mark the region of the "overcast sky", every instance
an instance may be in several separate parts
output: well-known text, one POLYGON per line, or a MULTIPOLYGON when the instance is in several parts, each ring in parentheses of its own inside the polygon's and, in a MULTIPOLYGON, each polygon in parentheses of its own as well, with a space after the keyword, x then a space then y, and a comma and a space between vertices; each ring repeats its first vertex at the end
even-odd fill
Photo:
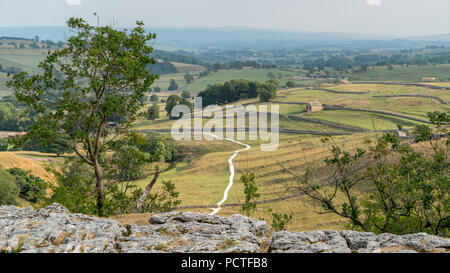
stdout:
POLYGON ((147 27, 225 27, 234 26, 258 28, 327 32, 378 34, 415 35, 450 33, 450 0, 0 0, 0 26, 19 26, 64 25, 66 19, 71 16, 82 16, 94 23, 93 12, 97 12, 100 16, 103 24, 111 22, 113 18, 118 19, 118 25, 127 26, 133 25, 136 20, 143 20, 147 27))

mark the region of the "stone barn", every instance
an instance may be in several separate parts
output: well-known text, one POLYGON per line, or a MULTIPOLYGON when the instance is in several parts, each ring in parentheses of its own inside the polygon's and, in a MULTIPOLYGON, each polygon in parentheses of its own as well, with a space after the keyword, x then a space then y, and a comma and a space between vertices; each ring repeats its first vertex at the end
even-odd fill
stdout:
POLYGON ((318 112, 323 110, 323 106, 320 102, 316 100, 317 101, 307 103, 306 107, 306 111, 309 112, 318 112))
POLYGON ((339 82, 341 84, 348 84, 351 82, 346 78, 342 79, 340 79, 339 82))
POLYGON ((401 129, 397 130, 397 133, 399 137, 405 137, 409 136, 409 130, 405 129, 401 129))

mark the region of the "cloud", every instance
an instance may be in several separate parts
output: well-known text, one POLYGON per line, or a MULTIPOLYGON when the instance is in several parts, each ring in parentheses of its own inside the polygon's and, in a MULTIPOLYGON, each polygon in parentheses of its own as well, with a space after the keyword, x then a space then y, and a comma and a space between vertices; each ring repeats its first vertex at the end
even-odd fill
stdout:
POLYGON ((373 6, 380 6, 381 4, 381 0, 366 0, 368 5, 373 6))
POLYGON ((81 0, 66 0, 67 4, 70 6, 80 6, 81 4, 81 0))

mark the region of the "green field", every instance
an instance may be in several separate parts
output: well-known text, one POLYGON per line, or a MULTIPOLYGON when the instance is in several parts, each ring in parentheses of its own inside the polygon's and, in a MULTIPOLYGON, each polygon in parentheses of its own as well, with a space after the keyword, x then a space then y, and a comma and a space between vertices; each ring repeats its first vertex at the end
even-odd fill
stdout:
POLYGON ((367 72, 363 73, 358 73, 349 75, 349 79, 352 81, 391 81, 420 82, 423 77, 435 77, 439 81, 450 81, 450 67, 449 63, 444 65, 424 65, 420 66, 414 65, 409 65, 409 67, 395 66, 393 71, 388 70, 387 67, 382 66, 380 67, 370 68, 367 72))
POLYGON ((255 81, 264 82, 270 79, 267 74, 271 72, 277 77, 281 74, 282 78, 279 79, 281 84, 284 85, 288 80, 288 76, 293 76, 302 75, 302 72, 295 72, 287 71, 279 69, 252 69, 248 70, 223 70, 216 72, 211 72, 208 76, 201 78, 197 79, 190 85, 186 86, 185 90, 189 91, 192 94, 196 94, 206 89, 208 85, 211 85, 217 83, 221 83, 235 79, 245 79, 251 81, 255 81))
MULTIPOLYGON (((0 64, 5 68, 12 67, 19 68, 23 71, 38 72, 37 64, 47 55, 47 49, 0 49, 0 64)), ((2 97, 10 94, 10 90, 6 86, 7 78, 5 73, 0 72, 0 97, 2 97)))

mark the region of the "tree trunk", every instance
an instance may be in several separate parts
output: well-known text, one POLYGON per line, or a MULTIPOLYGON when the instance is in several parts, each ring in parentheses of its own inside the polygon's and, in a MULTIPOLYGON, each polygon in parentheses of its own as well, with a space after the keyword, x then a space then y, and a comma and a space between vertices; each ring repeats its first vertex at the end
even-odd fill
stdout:
POLYGON ((135 208, 135 212, 137 213, 141 212, 141 208, 145 201, 147 197, 157 180, 160 174, 159 169, 156 169, 156 171, 152 180, 147 186, 136 204, 135 208))
POLYGON ((98 212, 99 216, 103 216, 104 198, 104 191, 103 176, 101 168, 96 159, 94 162, 94 167, 96 179, 96 184, 97 200, 97 204, 98 212))

